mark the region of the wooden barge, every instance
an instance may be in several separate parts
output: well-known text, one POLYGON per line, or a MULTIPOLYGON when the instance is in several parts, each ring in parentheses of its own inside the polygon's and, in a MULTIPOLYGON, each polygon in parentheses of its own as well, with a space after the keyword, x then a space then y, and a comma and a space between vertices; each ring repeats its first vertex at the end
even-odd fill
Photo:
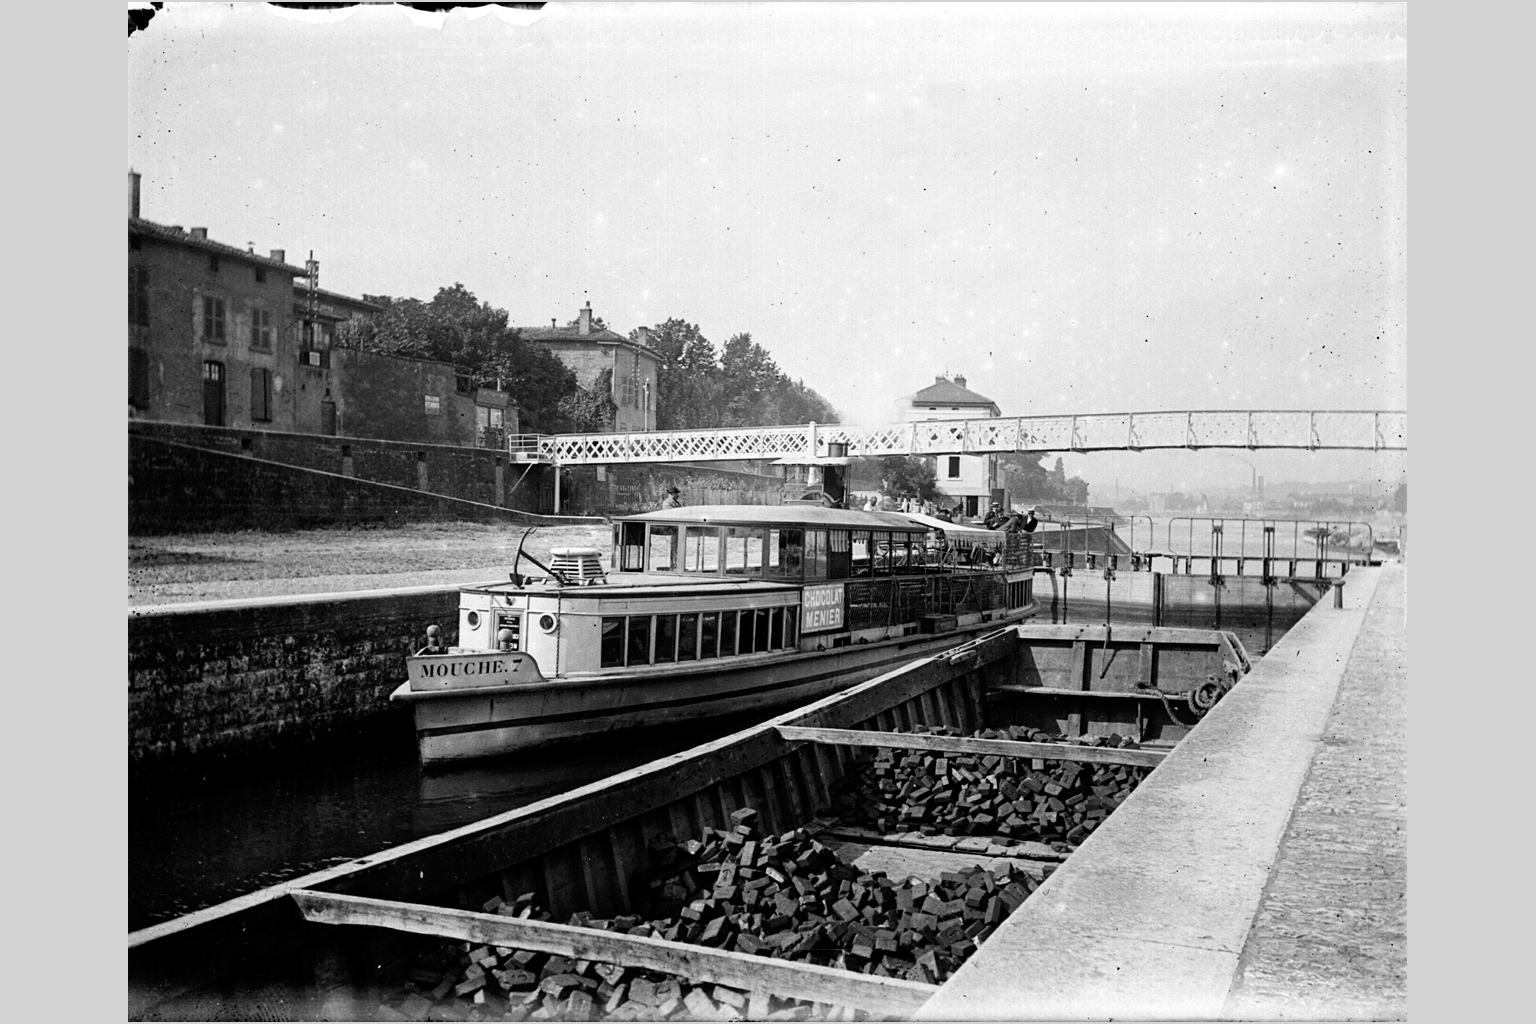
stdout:
POLYGON ((733 812, 752 807, 771 833, 806 828, 856 866, 877 857, 914 876, 952 869, 961 854, 972 860, 1003 859, 1044 875, 1071 851, 1069 846, 854 828, 833 818, 838 787, 873 748, 966 752, 1011 758, 1153 766, 1250 667, 1236 636, 1220 631, 1022 624, 1006 626, 938 655, 925 657, 748 729, 535 804, 287 882, 129 935, 129 1014, 132 1019, 373 1019, 385 994, 399 987, 411 949, 425 935, 656 970, 703 982, 848 1007, 883 1016, 910 1017, 940 989, 937 985, 555 922, 582 910, 604 916, 630 913, 646 896, 655 850, 731 824, 733 812), (1140 749, 913 733, 937 725, 970 732, 1019 725, 1061 734, 1068 741, 1118 734, 1136 741, 1140 749), (479 909, 530 892, 557 921, 524 920, 479 909))

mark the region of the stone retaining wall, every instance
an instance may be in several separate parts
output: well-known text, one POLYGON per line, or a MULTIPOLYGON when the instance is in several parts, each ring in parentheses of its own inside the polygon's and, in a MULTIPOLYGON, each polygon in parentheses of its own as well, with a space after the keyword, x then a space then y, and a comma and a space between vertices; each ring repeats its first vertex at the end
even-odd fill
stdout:
POLYGON ((405 656, 425 644, 425 626, 436 622, 449 643, 456 642, 459 587, 449 586, 297 598, 215 602, 133 610, 128 619, 129 768, 168 767, 195 761, 285 749, 348 733, 389 716, 409 716, 388 701, 389 693, 405 679, 405 656))
POLYGON ((370 525, 398 525, 405 522, 454 520, 495 523, 586 523, 592 520, 569 517, 546 517, 401 486, 381 483, 132 434, 129 438, 129 534, 138 536, 170 533, 370 525))

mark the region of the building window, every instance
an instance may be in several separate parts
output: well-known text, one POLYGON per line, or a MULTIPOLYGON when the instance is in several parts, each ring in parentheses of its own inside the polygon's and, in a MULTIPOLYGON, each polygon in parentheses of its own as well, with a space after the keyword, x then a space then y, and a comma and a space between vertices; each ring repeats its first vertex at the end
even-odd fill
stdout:
POLYGON ((272 346, 273 331, 270 311, 261 309, 252 310, 252 327, 251 348, 269 352, 272 346))
POLYGON ((947 459, 947 478, 952 480, 960 478, 961 474, 960 466, 961 460, 959 456, 949 456, 947 459))
POLYGON ((149 352, 142 349, 130 348, 128 352, 129 356, 129 404, 139 410, 148 410, 150 402, 149 390, 150 372, 149 352))
POLYGON ((429 415, 436 415, 440 414, 440 400, 438 396, 432 395, 424 395, 425 412, 429 415))
POLYGON ((266 283, 266 272, 264 268, 258 266, 254 268, 255 281, 258 283, 266 283))
POLYGON ((147 267, 129 267, 129 320, 130 324, 149 325, 149 272, 147 267))
POLYGON ((272 418, 271 410, 272 376, 270 369, 263 367, 252 367, 251 372, 251 418, 253 422, 270 422, 272 418))
POLYGON ((224 365, 216 361, 205 361, 203 365, 204 421, 205 425, 220 426, 225 425, 224 365))
POLYGON ((218 273, 220 270, 220 259, 218 255, 214 254, 209 254, 209 269, 210 273, 218 273))
POLYGON ((223 299, 203 295, 203 311, 202 340, 205 342, 222 344, 226 341, 225 304, 223 299))

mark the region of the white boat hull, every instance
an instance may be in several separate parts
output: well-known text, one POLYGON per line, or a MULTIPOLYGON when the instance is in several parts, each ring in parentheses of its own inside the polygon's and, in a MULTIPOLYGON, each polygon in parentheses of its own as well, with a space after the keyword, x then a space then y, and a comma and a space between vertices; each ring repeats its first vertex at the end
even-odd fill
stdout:
MULTIPOLYGON (((771 654, 733 664, 707 662, 615 674, 593 674, 503 685, 492 675, 484 685, 467 688, 422 690, 403 683, 392 699, 413 704, 420 761, 425 765, 492 757, 627 730, 661 726, 802 704, 867 680, 899 665, 946 650, 984 631, 1029 617, 1036 609, 1031 607, 937 635, 917 634, 898 639, 815 652, 771 654)), ((445 658, 487 657, 454 654, 445 658)))

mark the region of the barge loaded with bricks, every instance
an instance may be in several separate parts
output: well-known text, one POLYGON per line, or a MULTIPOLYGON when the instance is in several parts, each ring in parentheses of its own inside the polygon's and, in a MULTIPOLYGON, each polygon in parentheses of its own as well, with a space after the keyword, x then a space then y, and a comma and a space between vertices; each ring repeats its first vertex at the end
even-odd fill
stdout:
POLYGON ((455 646, 444 646, 434 625, 426 648, 407 660, 407 678, 390 697, 413 709, 419 756, 424 766, 482 758, 625 730, 799 705, 1036 612, 1032 539, 1027 534, 944 523, 940 529, 916 516, 805 505, 715 505, 675 508, 618 518, 613 525, 612 572, 605 572, 596 548, 556 548, 542 577, 524 577, 515 566, 510 581, 462 590, 455 646))
POLYGON ((130 1018, 137 1019, 483 1020, 494 1019, 852 1019, 912 1017, 1060 864, 1105 821, 1251 667, 1235 635, 1218 630, 1024 624, 1000 625, 739 732, 535 804, 293 880, 129 935, 130 1018))

